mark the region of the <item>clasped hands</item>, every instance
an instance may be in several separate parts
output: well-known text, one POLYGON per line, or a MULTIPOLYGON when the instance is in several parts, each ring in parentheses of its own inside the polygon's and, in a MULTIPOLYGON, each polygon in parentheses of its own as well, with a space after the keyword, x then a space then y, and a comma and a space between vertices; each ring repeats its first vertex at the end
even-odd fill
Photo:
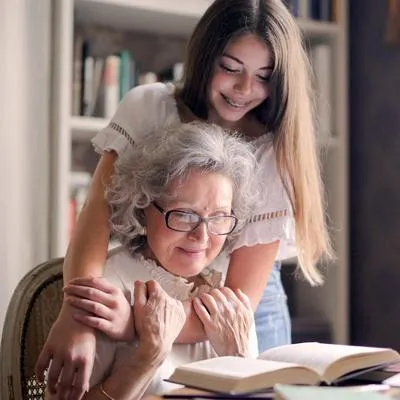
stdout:
MULTIPOLYGON (((165 359, 186 321, 185 309, 182 303, 168 295, 156 281, 135 282, 134 303, 132 307, 122 290, 102 277, 95 278, 77 278, 69 282, 64 288, 65 300, 60 316, 51 330, 47 341, 37 362, 37 373, 39 378, 43 377, 43 372, 52 360, 48 375, 48 388, 51 393, 58 393, 59 399, 80 399, 88 387, 88 383, 93 366, 95 351, 95 340, 94 329, 100 330, 115 340, 129 341, 137 337, 143 355, 155 354, 165 359), (58 351, 64 339, 65 352, 58 351)), ((249 334, 253 321, 253 312, 248 297, 239 290, 222 287, 200 295, 191 300, 194 311, 202 323, 209 341, 218 355, 248 355, 249 334)))

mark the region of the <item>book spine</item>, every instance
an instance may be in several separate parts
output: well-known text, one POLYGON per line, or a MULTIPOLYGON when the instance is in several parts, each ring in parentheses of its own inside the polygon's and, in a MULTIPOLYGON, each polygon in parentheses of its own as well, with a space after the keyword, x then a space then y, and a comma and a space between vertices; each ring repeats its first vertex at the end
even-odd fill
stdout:
POLYGON ((93 102, 92 115, 101 115, 101 111, 99 109, 99 105, 100 97, 102 92, 102 88, 101 87, 103 83, 104 63, 104 59, 102 58, 96 58, 94 63, 93 86, 93 102))
POLYGON ((114 114, 117 108, 119 101, 120 97, 119 90, 119 82, 120 60, 119 56, 113 55, 108 55, 105 61, 104 84, 104 91, 103 95, 104 105, 103 113, 105 118, 110 119, 114 114))
POLYGON ((333 5, 332 0, 310 0, 310 15, 312 19, 323 21, 332 21, 333 7, 333 5))
POLYGON ((119 82, 120 86, 119 87, 120 91, 119 96, 121 100, 130 89, 131 87, 131 57, 132 59, 130 52, 127 50, 123 50, 120 55, 120 73, 119 82))
POLYGON ((86 98, 84 91, 85 90, 86 78, 86 76, 85 78, 87 66, 86 59, 91 56, 90 55, 91 51, 90 48, 91 46, 89 41, 88 40, 84 40, 82 46, 81 60, 82 60, 81 64, 80 87, 80 115, 85 115, 86 109, 87 109, 86 98))
POLYGON ((74 47, 73 70, 72 95, 72 114, 76 116, 81 115, 81 98, 82 76, 82 67, 83 45, 83 40, 82 36, 76 36, 74 42, 74 47))
POLYGON ((320 0, 320 12, 319 19, 322 21, 332 21, 332 0, 320 0))
POLYGON ((83 97, 83 115, 87 116, 91 116, 93 111, 92 112, 93 106, 93 86, 94 64, 94 58, 91 56, 87 56, 84 60, 84 74, 83 97))
POLYGON ((310 17, 310 0, 299 0, 299 17, 305 19, 309 19, 310 17))

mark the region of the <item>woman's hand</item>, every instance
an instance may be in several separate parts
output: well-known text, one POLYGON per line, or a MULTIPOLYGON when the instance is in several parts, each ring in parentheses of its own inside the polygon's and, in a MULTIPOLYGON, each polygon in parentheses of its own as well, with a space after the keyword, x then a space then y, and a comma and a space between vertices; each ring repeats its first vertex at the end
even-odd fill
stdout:
POLYGON ((49 333, 45 344, 38 358, 35 368, 38 379, 43 381, 45 370, 49 367, 47 375, 47 388, 51 394, 57 394, 57 398, 62 399, 79 400, 89 388, 89 381, 92 371, 96 348, 96 338, 93 330, 75 321, 72 315, 71 307, 64 303, 57 319, 53 325, 49 333))
POLYGON ((89 327, 97 329, 116 340, 133 340, 134 336, 134 330, 132 309, 122 290, 112 284, 103 277, 92 277, 88 278, 77 278, 70 281, 64 288, 64 292, 66 295, 66 302, 80 311, 73 314, 76 320, 89 327))
POLYGON ((193 306, 196 313, 203 324, 206 333, 214 349, 219 356, 232 355, 245 356, 249 354, 249 348, 250 330, 254 322, 253 310, 249 299, 240 289, 232 290, 226 286, 219 289, 214 289, 208 293, 204 293, 193 299, 193 306))
POLYGON ((135 283, 134 319, 136 332, 139 338, 139 343, 138 350, 143 361, 148 362, 162 362, 170 351, 175 340, 185 323, 186 319, 186 314, 182 302, 172 298, 168 295, 156 281, 150 281, 146 283, 137 280, 135 283))

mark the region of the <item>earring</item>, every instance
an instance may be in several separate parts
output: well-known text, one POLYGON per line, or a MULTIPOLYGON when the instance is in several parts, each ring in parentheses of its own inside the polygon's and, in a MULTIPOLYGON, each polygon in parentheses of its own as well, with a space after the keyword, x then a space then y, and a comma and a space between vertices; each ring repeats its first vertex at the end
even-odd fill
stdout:
POLYGON ((145 226, 143 227, 142 228, 142 234, 143 236, 147 236, 147 230, 145 226))

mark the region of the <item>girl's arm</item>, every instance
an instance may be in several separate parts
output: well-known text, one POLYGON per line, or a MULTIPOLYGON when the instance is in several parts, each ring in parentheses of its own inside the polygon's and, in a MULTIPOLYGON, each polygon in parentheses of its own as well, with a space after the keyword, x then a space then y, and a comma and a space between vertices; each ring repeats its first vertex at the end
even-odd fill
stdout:
POLYGON ((233 289, 238 288, 248 296, 252 305, 253 311, 255 311, 260 301, 265 288, 268 282, 279 247, 279 240, 268 244, 260 244, 249 247, 242 247, 234 251, 231 256, 225 285, 233 289))
MULTIPOLYGON (((72 390, 73 398, 80 398, 88 387, 94 359, 95 349, 95 338, 93 329, 87 327, 75 321, 72 316, 71 306, 64 301, 59 316, 50 331, 36 364, 36 373, 39 379, 43 380, 45 371, 51 361, 51 367, 48 372, 48 388, 51 393, 55 393, 59 377, 58 393, 61 397, 72 390)), ((107 253, 110 231, 108 222, 109 214, 107 203, 104 194, 105 186, 111 178, 117 156, 115 152, 105 152, 101 157, 91 182, 86 203, 79 217, 76 230, 70 243, 64 263, 64 283, 75 277, 102 275, 107 253)))
POLYGON ((72 238, 65 258, 63 270, 65 283, 74 278, 86 276, 100 276, 103 274, 104 264, 106 259, 110 233, 109 222, 109 211, 107 202, 105 198, 105 187, 110 182, 114 169, 114 165, 118 155, 114 152, 104 152, 101 157, 92 179, 87 198, 78 220, 76 230, 72 238))
MULTIPOLYGON (((243 293, 249 297, 253 310, 256 310, 268 281, 279 246, 279 241, 267 244, 260 244, 250 247, 242 247, 232 252, 229 265, 225 286, 234 289, 240 289, 243 293)), ((192 343, 202 341, 207 339, 203 326, 191 305, 191 302, 183 302, 188 314, 185 325, 175 342, 180 343, 192 343)))
MULTIPOLYGON (((186 321, 186 316, 181 302, 170 297, 157 282, 153 281, 146 282, 136 281, 135 285, 133 305, 135 320, 130 322, 135 325, 139 339, 137 343, 132 343, 116 352, 114 347, 109 339, 99 346, 97 353, 98 359, 97 366, 100 370, 94 373, 95 381, 99 382, 98 378, 111 369, 111 374, 104 380, 102 385, 95 386, 84 396, 85 400, 111 398, 121 400, 141 399, 159 368, 170 353, 174 340, 186 321)), ((61 399, 58 393, 54 395, 48 394, 47 399, 61 399)))
MULTIPOLYGON (((117 300, 122 296, 117 296, 111 285, 103 278, 82 278, 73 280, 64 289, 70 297, 68 301, 71 305, 84 312, 81 316, 74 317, 79 321, 88 326, 99 329, 109 336, 119 340, 133 339, 132 333, 127 331, 123 328, 130 325, 130 313, 128 307, 128 313, 123 302, 117 300)), ((279 241, 273 243, 239 248, 232 253, 227 279, 226 286, 234 290, 239 288, 248 296, 251 307, 255 310, 264 290, 276 256, 279 241)), ((176 341, 178 343, 192 343, 206 340, 207 336, 201 322, 190 301, 185 301, 184 305, 187 317, 185 325, 176 341)))

